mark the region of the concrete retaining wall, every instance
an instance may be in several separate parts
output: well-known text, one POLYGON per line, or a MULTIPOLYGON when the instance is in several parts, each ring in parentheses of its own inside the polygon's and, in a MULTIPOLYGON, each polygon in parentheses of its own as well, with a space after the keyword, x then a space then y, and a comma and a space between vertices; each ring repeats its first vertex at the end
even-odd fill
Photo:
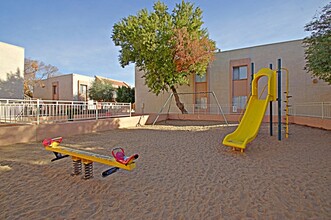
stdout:
POLYGON ((72 122, 52 124, 28 125, 0 125, 0 146, 9 145, 18 143, 39 142, 46 138, 57 137, 59 136, 66 137, 77 135, 92 133, 122 128, 132 127, 136 126, 140 119, 140 124, 144 125, 148 119, 148 116, 143 117, 137 116, 133 116, 135 117, 116 118, 97 120, 78 121, 72 122))
MULTIPOLYGON (((121 118, 115 118, 99 120, 80 121, 52 124, 30 125, 4 125, 0 126, 0 146, 16 144, 17 143, 40 142, 46 138, 62 136, 63 137, 67 137, 75 135, 79 135, 104 131, 122 128, 135 127, 139 121, 140 125, 152 124, 156 118, 157 114, 150 114, 152 115, 137 116, 121 118)), ((223 116, 219 115, 203 115, 163 114, 158 117, 157 122, 168 120, 196 120, 217 121, 224 122, 223 116)), ((292 116, 289 118, 290 123, 331 130, 331 120, 327 119, 292 116)), ((238 123, 239 115, 227 115, 227 122, 234 122, 238 123)), ((268 122, 269 117, 265 117, 264 122, 268 122)), ((274 119, 274 123, 278 120, 274 119)))

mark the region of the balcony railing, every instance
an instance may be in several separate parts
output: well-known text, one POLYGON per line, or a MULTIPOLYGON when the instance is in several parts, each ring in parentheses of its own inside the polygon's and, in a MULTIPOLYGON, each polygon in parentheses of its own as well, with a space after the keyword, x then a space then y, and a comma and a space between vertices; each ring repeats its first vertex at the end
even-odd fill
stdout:
POLYGON ((129 103, 102 102, 90 101, 86 102, 78 101, 43 100, 27 100, 5 99, 0 99, 0 122, 7 123, 36 124, 45 123, 44 124, 69 121, 86 120, 116 117, 131 117, 131 104, 129 103))

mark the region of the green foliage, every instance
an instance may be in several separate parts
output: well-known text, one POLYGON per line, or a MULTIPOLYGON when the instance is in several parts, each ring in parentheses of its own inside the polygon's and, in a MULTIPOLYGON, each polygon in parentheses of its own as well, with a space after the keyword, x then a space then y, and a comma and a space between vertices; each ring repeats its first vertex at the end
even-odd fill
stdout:
MULTIPOLYGON (((196 9, 192 3, 182 1, 181 4, 177 4, 171 14, 168 11, 168 7, 163 3, 159 1, 154 4, 152 13, 144 9, 138 12, 136 16, 130 16, 121 20, 113 26, 112 39, 116 46, 121 46, 119 60, 122 67, 134 62, 138 68, 144 72, 145 83, 151 91, 157 95, 161 92, 170 90, 175 91, 175 86, 188 84, 188 75, 198 73, 205 73, 209 60, 204 59, 200 59, 189 64, 189 68, 176 68, 176 43, 175 32, 179 29, 185 28, 190 36, 195 36, 195 39, 208 39, 211 45, 215 45, 213 41, 209 40, 207 30, 202 28, 202 11, 198 6, 196 9)), ((209 48, 201 47, 208 53, 213 53, 213 51, 208 51, 209 48)))
POLYGON ((115 89, 114 88, 111 83, 102 82, 98 80, 94 80, 89 91, 89 98, 94 100, 97 101, 102 101, 109 102, 113 101, 113 97, 115 89))
POLYGON ((315 16, 313 20, 305 26, 305 31, 311 32, 311 36, 304 39, 305 53, 306 57, 306 64, 305 69, 309 71, 313 76, 323 80, 331 85, 331 3, 328 3, 322 10, 319 16, 315 16))
POLYGON ((135 101, 135 89, 133 88, 122 86, 117 89, 117 96, 116 101, 119 102, 134 103, 135 101))

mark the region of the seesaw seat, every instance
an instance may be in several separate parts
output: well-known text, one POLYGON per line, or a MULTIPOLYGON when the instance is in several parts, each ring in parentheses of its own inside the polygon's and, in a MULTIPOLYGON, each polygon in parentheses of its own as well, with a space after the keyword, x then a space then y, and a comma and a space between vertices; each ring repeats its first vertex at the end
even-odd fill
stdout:
POLYGON ((112 150, 112 154, 116 161, 118 162, 126 165, 132 163, 133 161, 134 160, 138 158, 138 154, 135 154, 129 157, 125 156, 124 150, 122 148, 118 147, 119 148, 115 148, 112 150))

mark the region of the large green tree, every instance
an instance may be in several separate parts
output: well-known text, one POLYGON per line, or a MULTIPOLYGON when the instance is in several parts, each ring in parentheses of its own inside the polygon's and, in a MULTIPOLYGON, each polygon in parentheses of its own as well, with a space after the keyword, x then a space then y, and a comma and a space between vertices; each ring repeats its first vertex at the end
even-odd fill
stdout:
POLYGON ((99 80, 94 80, 92 83, 91 87, 89 90, 89 98, 94 100, 99 101, 109 102, 113 101, 113 97, 114 95, 115 89, 111 83, 104 82, 99 80))
POLYGON ((135 101, 135 89, 130 87, 123 86, 118 88, 117 89, 117 95, 116 100, 117 102, 121 102, 134 103, 135 101))
POLYGON ((215 47, 214 41, 210 40, 206 29, 202 27, 203 23, 202 18, 202 10, 191 3, 182 1, 179 5, 178 3, 170 14, 168 11, 168 7, 163 3, 159 1, 154 4, 152 13, 145 9, 141 10, 134 16, 130 16, 121 20, 113 26, 112 39, 116 46, 121 46, 119 60, 122 67, 134 62, 138 68, 144 72, 145 83, 151 91, 157 95, 162 92, 171 90, 175 96, 176 104, 182 113, 187 113, 183 103, 182 104, 177 93, 178 86, 182 85, 189 84, 189 76, 192 74, 204 75, 206 71, 208 64, 213 58, 215 47))
POLYGON ((314 17, 312 21, 308 23, 305 27, 305 31, 311 32, 311 36, 305 38, 304 41, 306 60, 306 64, 305 69, 309 71, 313 76, 323 80, 331 85, 331 2, 326 5, 318 15, 314 17))

